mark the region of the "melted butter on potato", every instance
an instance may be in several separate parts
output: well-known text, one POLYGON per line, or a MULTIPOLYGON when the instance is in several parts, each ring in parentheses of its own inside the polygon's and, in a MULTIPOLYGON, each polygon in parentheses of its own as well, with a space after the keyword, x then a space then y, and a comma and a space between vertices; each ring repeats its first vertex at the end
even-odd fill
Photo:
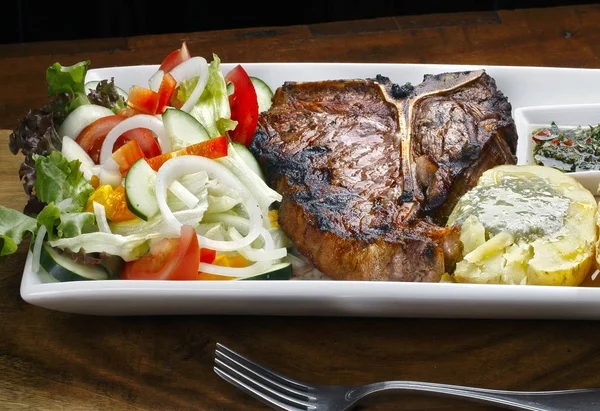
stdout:
POLYGON ((460 225, 463 248, 463 259, 458 263, 452 276, 455 282, 554 285, 579 285, 595 265, 597 234, 596 210, 598 206, 593 195, 569 175, 549 167, 518 165, 502 165, 487 171, 482 175, 477 185, 460 199, 448 220, 448 225, 460 225))

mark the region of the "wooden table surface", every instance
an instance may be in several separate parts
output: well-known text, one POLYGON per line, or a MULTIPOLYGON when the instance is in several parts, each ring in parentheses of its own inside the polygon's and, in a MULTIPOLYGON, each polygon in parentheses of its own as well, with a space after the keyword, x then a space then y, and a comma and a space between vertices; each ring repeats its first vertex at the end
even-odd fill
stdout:
MULTIPOLYGON (((245 410, 264 409, 263 405, 220 379, 212 370, 215 342, 220 342, 295 378, 321 383, 358 384, 390 379, 419 380, 503 389, 546 390, 600 386, 600 325, 593 321, 467 320, 421 319, 208 316, 96 317, 55 312, 24 303, 19 290, 27 243, 0 265, 0 408, 14 410, 192 410, 196 409, 245 410)), ((600 4, 574 7, 402 17, 290 27, 275 27, 149 36, 0 46, 0 129, 12 130, 27 110, 46 103, 45 68, 57 61, 67 65, 89 58, 93 68, 116 65, 156 64, 185 39, 192 55, 210 56, 215 52, 223 62, 330 62, 460 63, 600 68, 600 4)), ((459 402, 396 394, 364 400, 362 409, 395 410, 489 410, 496 409, 459 402)), ((8 131, 0 134, 0 204, 21 210, 26 200, 16 172, 22 158, 8 152, 8 131)))

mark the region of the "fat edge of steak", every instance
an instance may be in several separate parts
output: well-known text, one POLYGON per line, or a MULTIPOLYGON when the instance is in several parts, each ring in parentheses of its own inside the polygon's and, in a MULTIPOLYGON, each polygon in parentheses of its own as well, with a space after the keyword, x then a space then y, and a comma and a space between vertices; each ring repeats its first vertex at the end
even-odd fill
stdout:
MULTIPOLYGON (((516 135, 508 101, 496 88, 493 80, 482 71, 426 76, 424 82, 415 87, 409 85, 399 86, 380 76, 375 79, 305 83, 287 82, 275 92, 272 109, 261 115, 256 136, 250 148, 257 157, 269 182, 283 197, 280 210, 280 225, 296 245, 297 249, 311 260, 319 270, 336 279, 423 281, 438 281, 444 272, 450 272, 460 254, 457 227, 443 227, 440 221, 462 193, 472 186, 483 171, 497 164, 514 161, 516 135), (398 157, 400 174, 389 184, 401 186, 393 203, 380 198, 357 200, 358 189, 332 184, 331 178, 336 169, 313 159, 325 159, 345 163, 331 153, 331 144, 323 144, 322 133, 335 133, 331 127, 350 127, 345 135, 364 130, 345 117, 356 119, 357 111, 353 104, 345 108, 344 95, 364 91, 363 87, 380 89, 382 99, 395 108, 385 115, 397 115, 398 129, 384 132, 385 141, 396 141, 398 149, 405 148, 398 157), (443 129, 442 125, 453 118, 447 114, 459 109, 470 113, 487 134, 480 136, 473 124, 465 128, 466 121, 459 122, 468 132, 463 134, 463 147, 450 153, 435 153, 446 137, 434 131, 443 129), (315 113, 322 114, 328 110, 340 110, 342 117, 321 127, 306 128, 304 123, 314 121, 315 113), (433 127, 426 126, 433 121, 421 113, 436 113, 431 107, 442 107, 433 127), (322 88, 328 93, 342 93, 329 100, 322 88), (308 87, 309 91, 297 102, 298 94, 308 87), (292 154, 287 149, 302 146, 300 150, 292 154), (357 219, 368 223, 355 225, 357 219)), ((374 111, 381 110, 380 104, 376 102, 374 111)), ((455 135, 453 141, 455 146, 460 142, 455 135)), ((356 140, 356 148, 365 145, 356 140)), ((362 97, 368 101, 371 93, 362 97)))

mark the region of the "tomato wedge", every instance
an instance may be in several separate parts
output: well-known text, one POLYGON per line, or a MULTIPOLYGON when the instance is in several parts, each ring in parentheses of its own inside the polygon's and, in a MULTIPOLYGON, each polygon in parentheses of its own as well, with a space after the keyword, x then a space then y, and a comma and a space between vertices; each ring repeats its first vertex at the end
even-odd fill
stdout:
MULTIPOLYGON (((96 120, 82 130, 75 140, 86 152, 97 165, 99 162, 99 156, 102 145, 107 134, 118 124, 127 118, 126 116, 112 115, 96 120)), ((154 157, 161 154, 160 147, 151 131, 144 128, 138 128, 123 133, 114 144, 113 153, 130 140, 136 139, 140 147, 146 158, 154 157)))
POLYGON ((255 134, 258 118, 258 103, 256 91, 252 82, 242 65, 238 65, 229 71, 225 77, 226 83, 232 83, 234 87, 233 94, 229 95, 229 100, 231 111, 231 119, 237 121, 238 123, 235 129, 229 132, 230 140, 249 146, 255 134))
POLYGON ((226 136, 220 136, 191 145, 175 151, 170 152, 151 158, 147 160, 148 164, 156 171, 168 160, 171 158, 183 155, 194 155, 201 156, 213 159, 226 156, 228 152, 228 146, 226 136))
POLYGON ((123 267, 121 274, 121 278, 127 280, 195 280, 197 276, 200 253, 200 249, 196 232, 190 225, 184 225, 181 229, 179 238, 165 238, 152 246, 148 254, 141 257, 137 260, 126 262, 123 267))
POLYGON ((182 44, 181 48, 174 51, 168 54, 161 64, 158 70, 162 70, 165 74, 169 72, 178 65, 183 62, 191 58, 190 54, 185 41, 182 44))

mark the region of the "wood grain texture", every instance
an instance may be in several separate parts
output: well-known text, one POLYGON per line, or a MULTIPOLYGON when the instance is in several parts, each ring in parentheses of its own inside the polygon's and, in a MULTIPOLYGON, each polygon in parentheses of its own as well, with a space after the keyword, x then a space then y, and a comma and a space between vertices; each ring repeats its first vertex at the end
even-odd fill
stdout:
POLYGON ((91 60, 93 68, 118 65, 155 64, 185 39, 193 55, 218 54, 222 61, 239 62, 282 62, 311 61, 427 63, 485 64, 578 67, 596 67, 600 53, 600 36, 596 22, 600 20, 600 5, 468 13, 388 18, 300 26, 255 28, 192 33, 179 33, 151 36, 68 42, 34 43, 23 45, 0 45, 0 82, 5 87, 0 97, 0 128, 12 129, 29 108, 38 106, 47 101, 44 70, 51 64, 58 61, 65 65, 85 59, 91 60))
MULTIPOLYGON (((94 317, 55 312, 29 305, 20 298, 19 287, 28 241, 0 264, 0 409, 15 410, 258 410, 266 408, 219 378, 212 371, 214 345, 218 341, 265 365, 299 379, 317 383, 358 384, 390 379, 419 380, 503 389, 546 390, 600 386, 600 326, 594 321, 540 321, 344 318, 210 316, 94 317)), ((156 63, 186 39, 192 55, 218 54, 222 61, 252 62, 321 61, 362 62, 459 63, 580 67, 600 67, 600 5, 574 7, 393 18, 305 26, 273 27, 113 39, 0 46, 0 128, 13 129, 27 110, 46 102, 44 69, 57 60, 66 65, 88 58, 94 67, 156 63)), ((424 397, 392 394, 366 399, 358 409, 388 410, 491 411, 495 408, 424 397)), ((8 152, 8 131, 0 132, 0 204, 21 210, 27 200, 16 172, 22 159, 8 152)))

